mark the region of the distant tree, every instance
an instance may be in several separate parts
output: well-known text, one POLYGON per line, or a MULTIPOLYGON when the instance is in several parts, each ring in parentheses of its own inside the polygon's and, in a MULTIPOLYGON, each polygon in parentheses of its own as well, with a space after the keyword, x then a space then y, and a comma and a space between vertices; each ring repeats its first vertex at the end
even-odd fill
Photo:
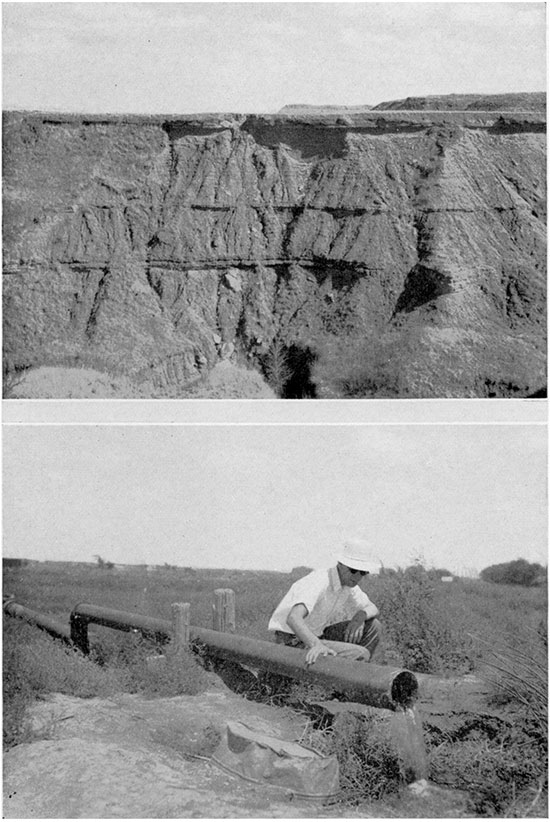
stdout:
POLYGON ((21 558, 10 558, 4 557, 2 561, 3 562, 3 566, 8 567, 22 567, 28 564, 28 560, 21 558))
POLYGON ((405 576, 412 579, 416 579, 425 578, 429 576, 429 575, 424 566, 421 562, 415 561, 413 565, 406 567, 403 572, 405 576))
POLYGON ((493 565, 486 568, 481 571, 480 576, 482 580, 498 584, 508 584, 530 586, 539 582, 545 573, 544 567, 537 563, 530 563, 521 558, 510 562, 493 565))
POLYGON ((105 560, 99 555, 94 555, 95 558, 97 562, 98 567, 107 570, 114 568, 114 563, 105 560))

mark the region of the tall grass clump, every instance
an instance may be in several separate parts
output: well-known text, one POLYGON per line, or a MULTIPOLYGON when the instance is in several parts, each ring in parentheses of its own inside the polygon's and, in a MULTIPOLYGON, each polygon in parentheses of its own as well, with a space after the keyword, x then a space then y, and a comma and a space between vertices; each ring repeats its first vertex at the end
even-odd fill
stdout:
POLYGON ((446 591, 421 565, 414 565, 405 570, 383 575, 377 580, 374 598, 381 611, 388 643, 401 656, 402 664, 414 671, 429 673, 465 673, 474 669, 475 657, 474 644, 460 615, 448 608, 444 598, 446 591))
POLYGON ((28 707, 38 698, 50 693, 62 693, 84 698, 109 695, 127 689, 127 679, 126 672, 100 668, 78 652, 49 637, 35 628, 18 622, 6 620, 3 631, 3 694, 4 716, 3 727, 4 745, 8 747, 25 740, 29 734, 25 716, 28 707))
MULTIPOLYGON (((496 700, 500 702, 513 702, 521 706, 526 715, 532 718, 539 727, 547 743, 548 697, 548 656, 546 623, 541 622, 538 631, 522 630, 517 645, 502 641, 498 644, 492 644, 485 653, 483 672, 485 679, 492 685, 496 700)), ((478 641, 485 643, 480 637, 478 641)))
POLYGON ((154 641, 133 633, 121 633, 109 631, 105 633, 92 649, 91 658, 106 670, 113 669, 125 672, 127 691, 152 696, 160 696, 195 695, 204 691, 207 685, 207 675, 197 656, 189 650, 182 649, 176 656, 169 645, 161 649, 154 641))
POLYGON ((467 735, 450 736, 436 746, 429 756, 431 779, 440 785, 468 792, 469 809, 472 815, 490 817, 518 817, 541 816, 547 818, 546 800, 547 786, 547 749, 541 736, 533 725, 523 716, 516 714, 511 722, 492 733, 486 734, 474 727, 467 735))
POLYGON ((339 798, 343 803, 356 805, 368 801, 380 800, 400 790, 405 783, 397 748, 392 739, 389 723, 372 716, 343 713, 337 716, 329 730, 311 731, 301 741, 324 755, 336 755, 339 766, 340 785, 341 789, 339 798))

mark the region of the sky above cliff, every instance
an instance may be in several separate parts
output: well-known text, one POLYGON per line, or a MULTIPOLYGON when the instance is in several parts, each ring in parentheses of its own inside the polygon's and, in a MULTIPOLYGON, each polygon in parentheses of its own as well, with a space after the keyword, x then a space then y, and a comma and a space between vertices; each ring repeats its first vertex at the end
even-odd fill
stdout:
POLYGON ((184 113, 209 111, 270 112, 293 103, 354 105, 371 104, 412 95, 459 93, 495 93, 544 90, 546 82, 544 3, 373 3, 369 2, 335 3, 208 3, 23 3, 3 3, 3 108, 8 109, 34 109, 96 113, 184 113))
POLYGON ((4 426, 4 556, 92 562, 95 553, 117 563, 286 570, 299 565, 321 567, 331 562, 335 548, 345 535, 369 539, 374 560, 389 566, 406 566, 420 555, 429 564, 463 573, 520 557, 546 564, 546 437, 544 425, 366 425, 4 426))

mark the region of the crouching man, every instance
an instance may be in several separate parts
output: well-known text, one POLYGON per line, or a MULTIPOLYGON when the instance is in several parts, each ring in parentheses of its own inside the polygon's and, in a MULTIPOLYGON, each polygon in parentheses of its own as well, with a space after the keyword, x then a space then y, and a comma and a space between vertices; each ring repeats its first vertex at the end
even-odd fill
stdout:
POLYGON ((357 540, 345 541, 342 549, 335 557, 336 565, 328 569, 316 570, 294 583, 275 610, 269 622, 269 630, 274 632, 276 642, 300 648, 307 648, 306 663, 311 666, 320 656, 334 655, 348 659, 370 661, 379 642, 381 627, 377 619, 378 609, 358 585, 374 564, 367 557, 367 544, 357 540))

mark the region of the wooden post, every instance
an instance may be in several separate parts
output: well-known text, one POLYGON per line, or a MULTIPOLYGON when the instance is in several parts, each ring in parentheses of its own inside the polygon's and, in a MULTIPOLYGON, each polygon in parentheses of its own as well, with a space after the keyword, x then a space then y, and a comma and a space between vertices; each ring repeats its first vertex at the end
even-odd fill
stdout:
POLYGON ((214 592, 215 600, 213 606, 213 627, 215 631, 235 633, 235 592, 231 589, 216 589, 214 592))
POLYGON ((177 654, 186 649, 189 643, 190 633, 190 603, 175 603, 171 605, 172 623, 172 653, 177 654))

